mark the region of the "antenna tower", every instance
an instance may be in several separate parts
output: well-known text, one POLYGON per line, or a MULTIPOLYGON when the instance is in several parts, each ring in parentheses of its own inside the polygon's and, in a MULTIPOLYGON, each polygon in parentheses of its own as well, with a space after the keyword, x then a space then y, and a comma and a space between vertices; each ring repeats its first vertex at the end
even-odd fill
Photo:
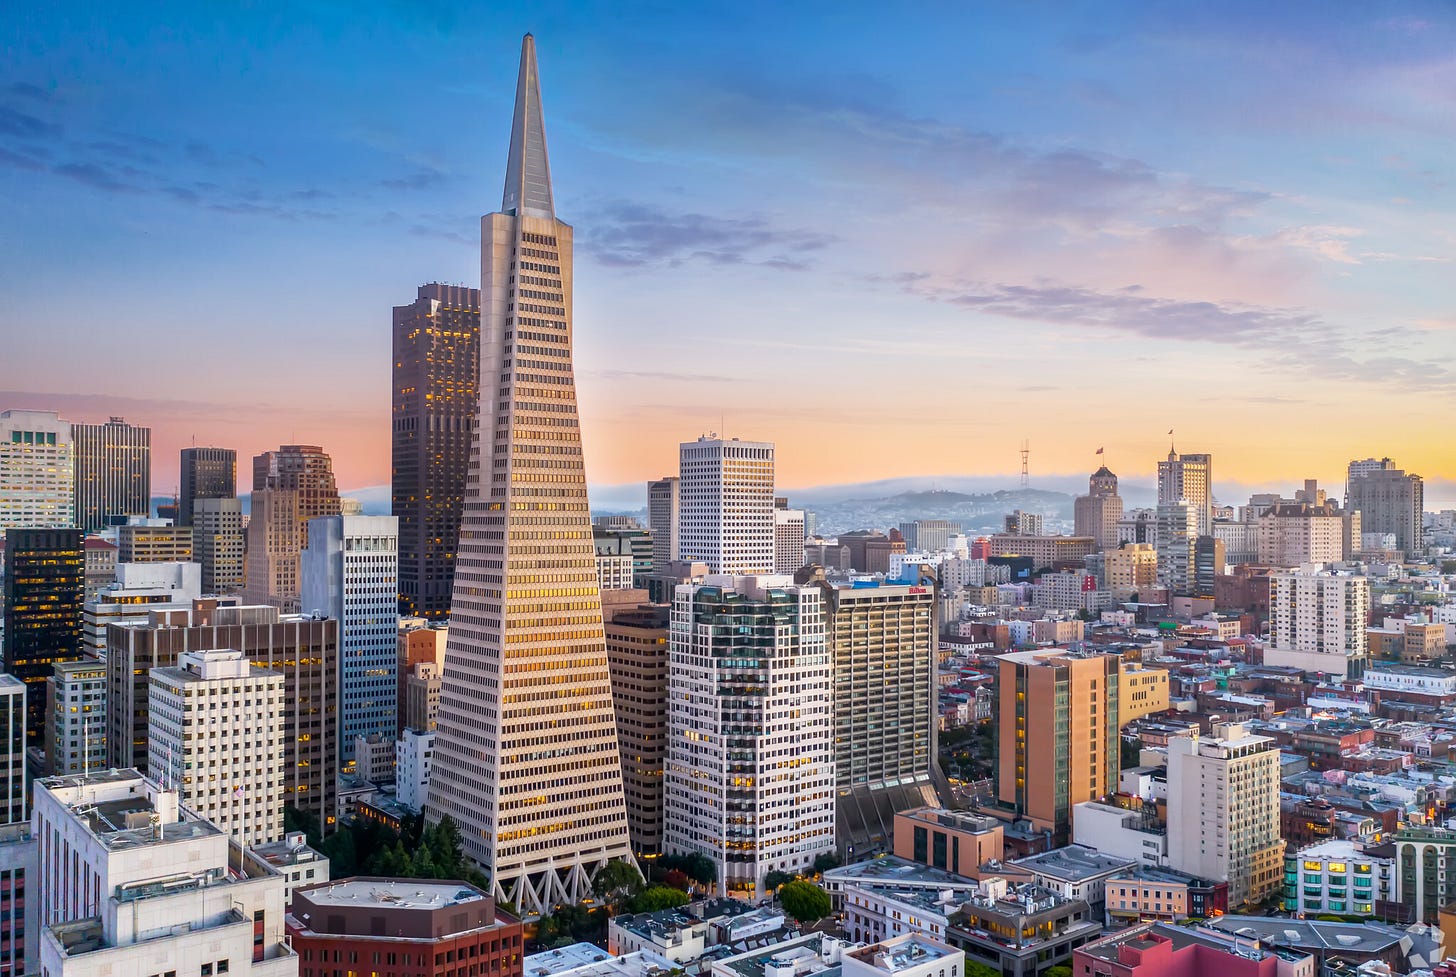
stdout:
POLYGON ((1024 438, 1020 451, 1021 462, 1020 485, 1023 489, 1027 488, 1029 484, 1029 440, 1024 438))

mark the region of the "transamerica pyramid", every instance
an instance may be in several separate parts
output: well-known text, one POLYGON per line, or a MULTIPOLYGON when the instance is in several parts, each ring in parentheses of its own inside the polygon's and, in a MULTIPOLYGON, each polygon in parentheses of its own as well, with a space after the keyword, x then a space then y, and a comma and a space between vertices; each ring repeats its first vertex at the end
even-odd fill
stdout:
POLYGON ((572 366, 572 228, 555 217, 534 43, 530 34, 524 37, 502 208, 482 218, 480 401, 469 470, 453 591, 434 758, 425 816, 433 823, 448 813, 460 825, 465 853, 491 875, 493 894, 528 915, 588 897, 595 872, 610 859, 631 857, 572 366))

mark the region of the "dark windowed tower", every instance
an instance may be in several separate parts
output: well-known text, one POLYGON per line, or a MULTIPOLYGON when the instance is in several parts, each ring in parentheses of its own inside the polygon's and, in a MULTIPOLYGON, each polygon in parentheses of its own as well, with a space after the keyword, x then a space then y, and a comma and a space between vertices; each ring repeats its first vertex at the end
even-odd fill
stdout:
POLYGON ((27 740, 32 745, 44 744, 47 719, 46 680, 51 676, 53 663, 79 659, 82 654, 82 627, 84 592, 84 560, 81 529, 11 529, 6 533, 4 596, 4 655, 6 671, 26 684, 27 740))
POLYGON ((180 459, 180 487, 178 525, 193 526, 196 501, 200 499, 231 499, 236 497, 236 479, 237 455, 234 449, 210 447, 190 447, 182 449, 180 459))

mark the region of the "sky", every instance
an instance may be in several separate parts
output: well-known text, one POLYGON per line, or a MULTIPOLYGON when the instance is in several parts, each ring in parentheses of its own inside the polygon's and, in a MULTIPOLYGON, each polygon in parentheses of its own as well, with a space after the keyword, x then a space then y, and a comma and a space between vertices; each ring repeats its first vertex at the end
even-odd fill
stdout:
POLYGON ((1441 3, 594 4, 24 2, 0 7, 0 407, 56 409, 73 421, 117 415, 154 428, 154 494, 174 488, 177 449, 190 443, 234 446, 242 459, 286 441, 323 444, 345 490, 389 482, 390 313, 429 280, 479 285, 479 217, 499 206, 521 34, 536 35, 558 216, 576 227, 575 358, 590 483, 612 487, 674 472, 678 443, 709 431, 778 443, 778 483, 788 488, 901 477, 1017 473, 1025 440, 1033 478, 1090 471, 1103 458, 1125 480, 1147 479, 1168 446, 1214 454, 1216 486, 1293 488, 1308 476, 1339 487, 1348 459, 1387 456, 1428 478, 1428 502, 1456 504, 1456 6, 1441 3))

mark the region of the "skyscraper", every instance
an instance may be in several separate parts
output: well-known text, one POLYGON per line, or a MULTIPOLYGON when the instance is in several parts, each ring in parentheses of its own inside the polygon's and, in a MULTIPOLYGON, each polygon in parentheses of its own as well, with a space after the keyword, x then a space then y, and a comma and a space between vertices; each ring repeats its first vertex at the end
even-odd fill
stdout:
POLYGON ((37 884, 39 858, 37 838, 32 834, 27 801, 26 750, 26 685, 12 676, 0 674, 0 892, 5 895, 0 900, 0 977, 17 977, 37 971, 39 935, 36 931, 37 916, 33 901, 26 901, 27 888, 37 884))
POLYGON ((1352 678, 1362 676, 1368 657, 1368 639, 1366 624, 1371 604, 1369 580, 1363 576, 1332 573, 1311 565, 1296 571, 1271 574, 1269 597, 1269 639, 1264 652, 1265 664, 1299 668, 1309 672, 1352 678))
POLYGON ((48 716, 45 681, 51 676, 53 663, 80 659, 83 650, 84 560, 82 549, 82 532, 78 529, 8 529, 4 557, 4 670, 27 684, 27 735, 31 745, 43 745, 48 716))
POLYGON ((1156 528, 1155 533, 1159 583, 1170 589, 1174 595, 1187 595, 1192 593, 1196 578, 1195 545, 1199 534, 1197 530, 1198 509, 1191 501, 1181 499, 1173 501, 1160 502, 1156 511, 1156 528))
POLYGON ((194 500, 191 527, 194 560, 201 565, 201 590, 208 594, 235 594, 242 590, 244 582, 244 534, 240 499, 234 498, 208 498, 194 500))
POLYGON ((793 574, 804 566, 805 530, 804 511, 800 509, 777 508, 773 509, 774 528, 774 573, 793 574))
POLYGON ((752 442, 706 436, 680 444, 680 497, 679 558, 684 561, 703 561, 713 573, 748 575, 770 573, 774 567, 774 444, 765 442, 752 442))
POLYGON ((1210 454, 1178 454, 1171 446, 1167 459, 1158 463, 1158 504, 1186 501, 1193 505, 1197 520, 1194 536, 1211 534, 1212 519, 1212 483, 1210 454))
POLYGON ((177 524, 181 526, 193 526, 196 501, 203 499, 231 499, 237 496, 236 474, 237 464, 236 451, 228 448, 208 447, 188 447, 181 450, 180 462, 179 512, 177 524))
POLYGON ((1420 475, 1406 473, 1387 461, 1385 467, 1356 474, 1356 466, 1364 463, 1352 462, 1346 509, 1361 512, 1361 533, 1387 533, 1395 536, 1397 548, 1409 557, 1420 554, 1424 546, 1423 525, 1423 481, 1420 475))
POLYGON ((311 519, 340 514, 340 503, 330 457, 317 445, 286 445, 255 457, 250 516, 248 524, 244 594, 247 602, 275 606, 288 611, 296 610, 299 602, 301 553, 308 543, 308 524, 311 519))
POLYGON ((762 894, 765 873, 809 871, 817 855, 833 850, 835 840, 834 741, 832 666, 826 645, 822 593, 816 585, 792 586, 790 577, 713 575, 705 585, 680 585, 675 590, 669 634, 668 737, 664 776, 664 850, 669 853, 706 855, 717 867, 719 885, 731 896, 753 898, 762 894))
POLYGON ((397 733, 397 710, 398 552, 397 519, 393 516, 339 516, 316 518, 309 526, 309 544, 302 557, 302 611, 309 613, 319 612, 339 621, 339 697, 342 733, 340 741, 342 767, 350 767, 354 761, 354 737, 377 735, 393 740, 397 733))
POLYGON ((475 420, 480 398, 480 290, 466 287, 432 283, 419 286, 415 302, 393 308, 392 512, 399 520, 401 613, 440 621, 448 616, 475 420))
POLYGON ((653 543, 653 567, 656 572, 666 571, 669 563, 680 560, 679 539, 681 509, 680 504, 680 480, 675 475, 647 482, 648 498, 648 523, 653 543))
POLYGON ((493 893, 530 914, 589 895, 593 874, 610 859, 631 856, 571 359, 573 229, 555 217, 533 38, 527 34, 523 44, 502 208, 482 219, 481 403, 473 442, 452 603, 436 745, 426 817, 433 822, 448 814, 460 824, 465 853, 491 873, 493 893))
POLYGON ((52 706, 46 732, 45 749, 47 772, 53 775, 71 775, 106 769, 106 730, 105 663, 90 656, 70 662, 58 662, 53 667, 53 675, 47 682, 47 698, 52 706))
POLYGON ((637 854, 655 854, 662 851, 663 813, 663 769, 666 739, 669 606, 644 603, 648 594, 640 589, 603 593, 606 640, 613 691, 631 843, 637 854))
POLYGON ((18 410, 0 411, 0 532, 12 528, 70 527, 75 525, 75 464, 72 425, 53 412, 18 410))
POLYGON ((1118 477, 1104 465, 1089 477, 1089 495, 1077 497, 1074 502, 1074 534, 1080 536, 1092 536, 1099 551, 1115 548, 1118 544, 1118 526, 1123 514, 1123 503, 1118 493, 1118 477))
POLYGON ((1120 658, 1113 655, 1047 650, 1012 653, 999 658, 997 737, 997 793, 1000 804, 1030 820, 1037 829, 1051 831, 1060 845, 1068 836, 1073 805, 1100 798, 1117 790, 1120 758, 1119 727, 1120 658))
POLYGON ((151 432, 149 428, 133 426, 120 417, 112 417, 104 424, 73 423, 71 427, 75 445, 75 503, 76 525, 87 531, 93 531, 115 523, 119 517, 134 515, 149 516, 151 512, 151 432))

